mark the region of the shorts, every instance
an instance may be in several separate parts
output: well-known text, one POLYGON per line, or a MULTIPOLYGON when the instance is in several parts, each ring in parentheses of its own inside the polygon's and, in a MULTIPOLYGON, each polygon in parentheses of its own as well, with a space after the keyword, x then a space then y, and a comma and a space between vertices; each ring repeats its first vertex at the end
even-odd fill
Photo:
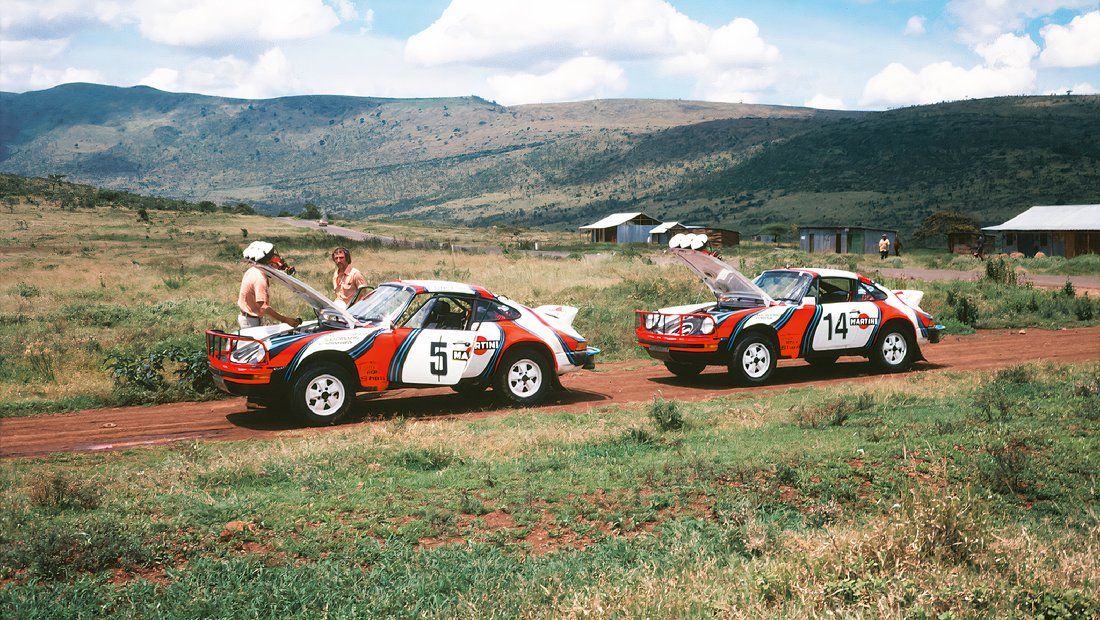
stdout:
POLYGON ((242 329, 253 327, 259 327, 261 324, 261 318, 243 314, 238 315, 238 326, 242 329))

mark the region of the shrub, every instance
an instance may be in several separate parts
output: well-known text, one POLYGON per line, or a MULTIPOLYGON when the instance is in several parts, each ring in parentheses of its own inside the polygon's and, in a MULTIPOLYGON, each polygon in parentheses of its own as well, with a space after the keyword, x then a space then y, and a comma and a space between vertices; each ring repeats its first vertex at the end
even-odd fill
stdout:
POLYGON ((140 538, 122 529, 116 524, 95 522, 88 524, 52 524, 36 529, 33 536, 9 552, 12 564, 26 569, 33 574, 55 579, 77 572, 95 572, 113 568, 128 568, 146 563, 150 560, 151 554, 140 538))
POLYGON ((1087 292, 1082 297, 1075 300, 1073 311, 1077 319, 1083 321, 1091 321, 1094 316, 1093 305, 1087 292))
POLYGON ((682 429, 684 425, 684 419, 677 402, 655 397, 648 409, 648 414, 654 425, 659 432, 664 432, 678 430, 682 429))
POLYGON ((994 380, 983 385, 976 391, 972 399, 972 403, 977 410, 977 418, 986 422, 1003 422, 1012 418, 1013 411, 1017 404, 1016 400, 1009 392, 1008 384, 994 380))
POLYGON ((965 325, 972 327, 976 325, 979 319, 979 315, 977 307, 968 297, 963 296, 954 290, 948 290, 946 297, 946 302, 951 308, 952 312, 957 320, 965 325))
POLYGON ((404 450, 396 454, 394 458, 394 463, 411 470, 420 471, 438 471, 445 468, 457 460, 456 456, 453 452, 437 448, 429 448, 425 449, 412 449, 404 450))
POLYGON ((116 350, 105 355, 105 368, 111 371, 115 384, 116 396, 122 396, 126 402, 144 402, 163 395, 172 386, 167 379, 165 365, 170 362, 176 365, 174 371, 178 386, 192 393, 184 395, 203 394, 214 390, 213 378, 210 374, 205 347, 186 343, 166 343, 162 342, 147 350, 116 350))
POLYGON ((1076 292, 1075 287, 1071 281, 1067 279, 1061 290, 1062 294, 1068 297, 1076 297, 1076 292))
POLYGON ((62 473, 55 473, 49 476, 36 478, 32 483, 28 491, 28 496, 32 505, 40 507, 59 510, 71 508, 92 509, 99 505, 100 499, 97 487, 91 483, 71 478, 62 473))
POLYGON ((887 517, 884 525, 867 541, 871 546, 865 550, 871 553, 879 570, 890 572, 915 561, 930 560, 964 563, 971 561, 986 547, 990 529, 984 506, 974 499, 968 490, 964 493, 958 494, 920 487, 908 489, 887 517))
POLYGON ((12 293, 17 295, 22 298, 34 298, 41 295, 41 290, 36 286, 20 282, 16 286, 11 289, 12 293))
POLYGON ((803 428, 824 428, 830 426, 841 426, 853 415, 870 412, 876 405, 874 396, 868 393, 861 393, 857 395, 851 394, 839 397, 814 406, 800 406, 795 411, 795 424, 803 428))
POLYGON ((986 261, 984 279, 993 282, 1014 286, 1018 284, 1018 280, 1014 266, 1010 261, 1006 261, 1002 258, 998 257, 986 261))
POLYGON ((1004 494, 1029 494, 1034 491, 1036 474, 1033 454, 1040 446, 1040 440, 1030 435, 1018 433, 1014 434, 997 434, 982 447, 983 456, 979 459, 978 472, 980 480, 991 490, 1004 494))

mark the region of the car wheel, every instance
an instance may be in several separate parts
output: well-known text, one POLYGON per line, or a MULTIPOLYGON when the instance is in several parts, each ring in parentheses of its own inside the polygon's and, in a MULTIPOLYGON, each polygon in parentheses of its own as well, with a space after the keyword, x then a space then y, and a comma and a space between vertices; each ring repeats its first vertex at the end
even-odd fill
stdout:
POLYGON ((837 361, 839 356, 832 355, 828 356, 817 356, 805 358, 805 361, 812 366, 819 367, 823 367, 833 365, 837 361))
POLYGON ((534 405, 544 400, 554 387, 554 370, 544 354, 531 349, 523 349, 506 353, 496 373, 494 385, 494 390, 516 405, 534 405))
POLYGON ((904 329, 897 327, 887 327, 877 340, 871 355, 871 360, 880 371, 889 373, 906 371, 912 367, 915 359, 916 348, 912 339, 904 329))
POLYGON ((332 363, 318 363, 306 367, 295 380, 291 390, 291 409, 298 418, 310 426, 321 426, 335 423, 344 417, 350 410, 355 392, 349 373, 343 367, 332 363))
POLYGON ((697 364, 672 361, 666 361, 664 364, 669 371, 678 377, 685 378, 696 377, 707 367, 703 364, 697 364))
POLYGON ((729 373, 735 382, 748 385, 760 385, 766 383, 776 366, 777 362, 777 353, 771 339, 760 333, 751 333, 744 337, 736 346, 729 367, 729 373))

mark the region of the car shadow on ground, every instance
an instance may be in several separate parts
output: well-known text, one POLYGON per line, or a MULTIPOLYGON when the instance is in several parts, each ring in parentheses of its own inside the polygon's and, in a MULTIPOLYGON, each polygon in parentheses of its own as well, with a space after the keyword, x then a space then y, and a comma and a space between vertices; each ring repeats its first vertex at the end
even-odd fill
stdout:
MULTIPOLYGON (((358 397, 351 412, 335 426, 340 426, 401 418, 408 419, 422 419, 497 411, 509 408, 508 404, 495 396, 492 391, 473 394, 442 393, 413 396, 392 396, 381 398, 364 395, 358 397)), ((259 431, 278 431, 308 428, 283 410, 266 408, 232 413, 226 416, 227 421, 236 426, 259 431)), ((588 402, 593 403, 610 400, 610 396, 598 392, 576 389, 557 391, 544 403, 531 409, 542 409, 588 402)))
MULTIPOLYGON (((765 385, 760 387, 807 384, 836 379, 846 379, 871 376, 889 376, 878 371, 870 361, 840 361, 828 366, 812 366, 804 364, 777 367, 765 385)), ((651 378, 653 382, 668 386, 687 387, 716 391, 751 387, 732 383, 728 373, 713 367, 703 374, 693 377, 683 378, 672 375, 651 378)), ((909 372, 922 372, 944 368, 944 365, 921 361, 915 364, 909 372)))

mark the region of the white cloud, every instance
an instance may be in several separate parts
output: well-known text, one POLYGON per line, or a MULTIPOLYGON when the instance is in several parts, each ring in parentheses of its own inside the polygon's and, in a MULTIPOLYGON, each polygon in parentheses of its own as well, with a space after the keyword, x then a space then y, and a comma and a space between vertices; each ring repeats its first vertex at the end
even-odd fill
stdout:
POLYGON ((992 42, 975 46, 974 51, 984 59, 986 65, 992 67, 1014 67, 1027 66, 1039 52, 1039 48, 1029 36, 1018 36, 1010 34, 1002 34, 992 42))
POLYGON ((280 48, 273 48, 260 55, 253 64, 229 54, 219 58, 204 58, 196 60, 180 70, 165 67, 157 68, 141 79, 139 83, 170 91, 196 92, 206 94, 255 99, 273 97, 297 93, 301 90, 286 56, 280 48))
POLYGON ((926 19, 922 16, 914 15, 907 20, 904 32, 905 35, 914 35, 912 36, 923 35, 926 31, 926 19))
POLYGON ((68 47, 68 38, 52 39, 9 40, 5 38, 0 40, 0 57, 4 64, 14 63, 39 62, 56 58, 68 47))
POLYGON ((1059 88, 1052 91, 1052 94, 1062 94, 1068 91, 1075 95, 1091 95, 1100 94, 1100 89, 1087 82, 1079 82, 1072 85, 1059 88))
POLYGON ((363 18, 363 25, 360 30, 361 34, 373 30, 373 26, 375 17, 375 13, 373 9, 368 8, 365 12, 363 18))
POLYGON ((141 34, 150 40, 171 45, 205 45, 246 41, 277 41, 311 37, 328 32, 341 22, 336 12, 354 17, 355 7, 346 0, 334 0, 337 10, 319 0, 114 0, 94 0, 86 2, 75 0, 5 0, 5 10, 0 19, 0 24, 9 35, 27 32, 37 35, 44 33, 72 31, 90 23, 117 26, 136 24, 141 34))
POLYGON ((332 3, 335 7, 339 16, 342 21, 352 21, 358 17, 358 13, 354 3, 349 0, 332 0, 332 3))
POLYGON ((860 104, 870 106, 896 106, 933 103, 943 101, 1029 93, 1034 89, 1036 73, 1030 66, 1010 66, 990 67, 981 65, 966 69, 945 61, 928 65, 915 72, 899 63, 892 63, 870 79, 864 89, 860 104))
POLYGON ((24 64, 5 62, 0 64, 0 89, 7 91, 24 91, 48 88, 61 84, 75 82, 91 82, 100 83, 104 81, 103 75, 99 71, 70 67, 59 69, 46 67, 36 64, 24 64))
POLYGON ((803 103, 805 107, 830 110, 846 110, 847 108, 842 99, 828 96, 820 93, 803 103))
POLYGON ((775 72, 768 68, 744 68, 742 69, 733 69, 707 74, 700 78, 694 92, 694 97, 702 100, 711 101, 753 103, 761 102, 761 91, 771 88, 776 82, 775 72))
POLYGON ((505 105, 540 102, 566 101, 595 98, 603 98, 620 94, 626 89, 627 81, 621 67, 615 63, 596 57, 586 56, 569 60, 552 70, 543 74, 521 73, 494 75, 486 79, 495 100, 505 105))
POLYGON ((1047 66, 1062 67, 1082 67, 1100 64, 1100 10, 1077 16, 1067 26, 1055 25, 1047 25, 1040 31, 1045 43, 1045 47, 1040 57, 1041 63, 1047 66))
POLYGON ((1052 14, 1061 9, 1077 9, 1096 5, 1096 0, 951 0, 947 6, 947 11, 960 25, 959 35, 967 43, 978 43, 988 41, 1006 32, 1014 32, 1022 30, 1029 19, 1052 14))

